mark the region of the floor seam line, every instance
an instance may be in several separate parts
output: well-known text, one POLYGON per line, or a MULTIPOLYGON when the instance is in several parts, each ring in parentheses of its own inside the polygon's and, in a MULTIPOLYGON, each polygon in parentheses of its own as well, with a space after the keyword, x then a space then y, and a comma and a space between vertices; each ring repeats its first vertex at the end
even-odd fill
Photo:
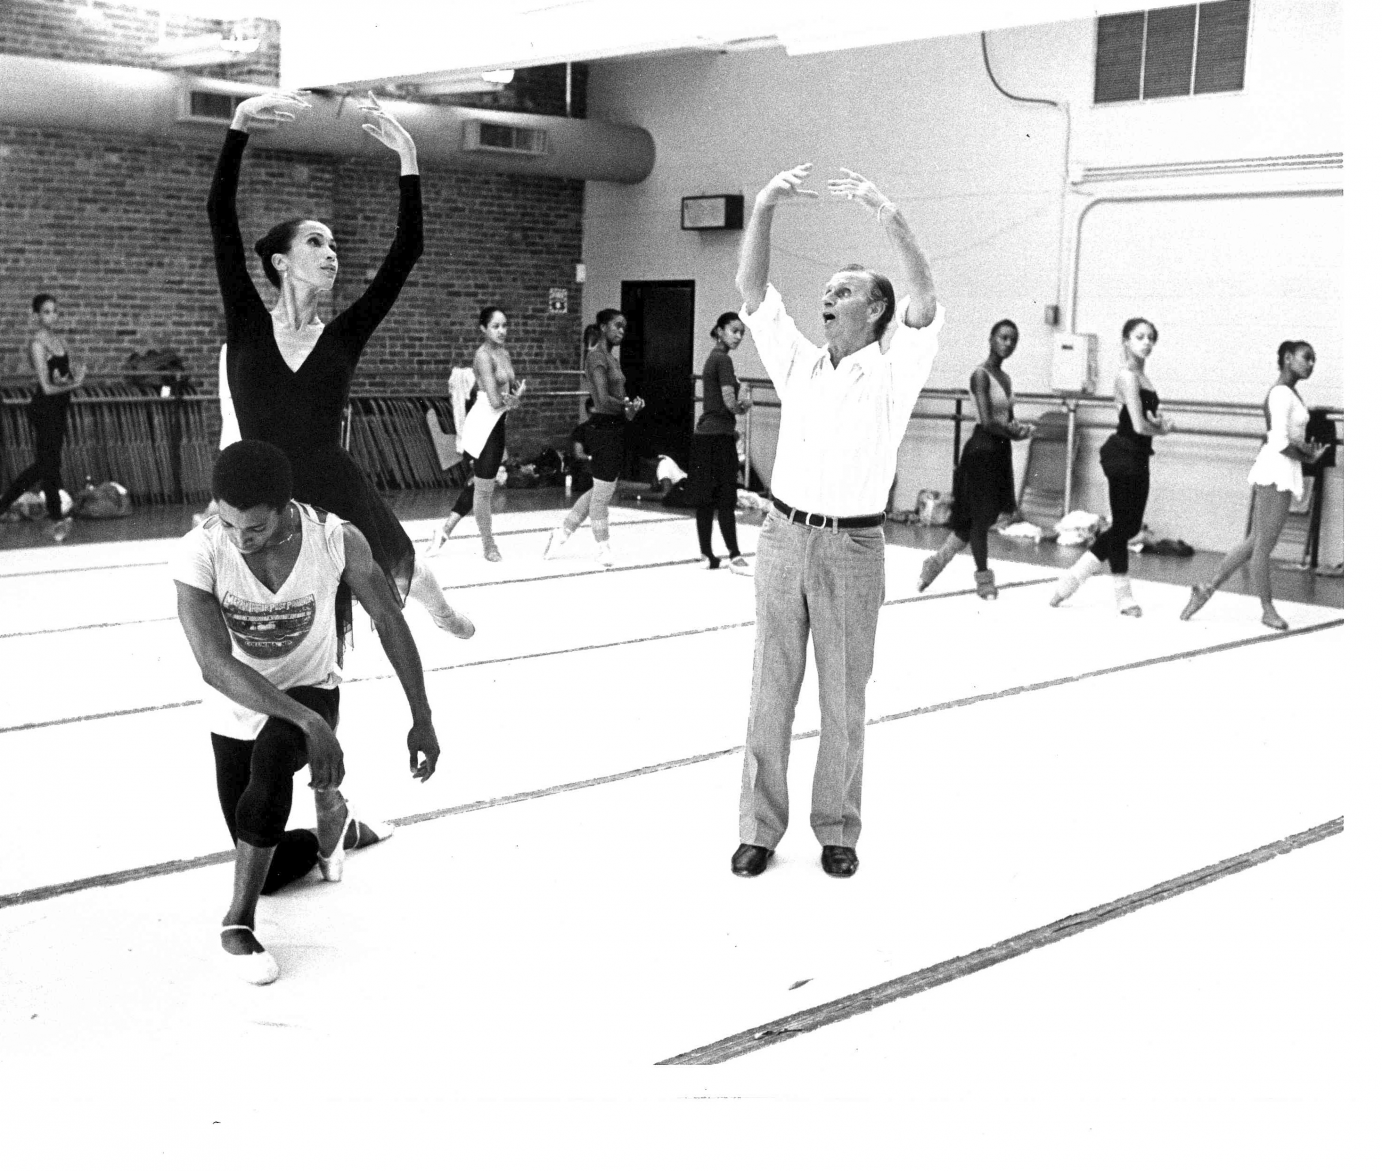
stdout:
MULTIPOLYGON (((485 810, 618 782, 718 759, 743 751, 745 746, 741 744, 607 775, 570 782, 544 790, 526 791, 391 819, 392 824, 406 826, 446 817, 485 810)), ((992 700, 1010 698, 1023 693, 1076 682, 1099 675, 1163 664, 1181 659, 1341 626, 1343 618, 1321 625, 1255 636, 1251 639, 1204 648, 1176 655, 1103 669, 1088 674, 954 700, 872 718, 866 722, 870 727, 992 700)), ((0 896, 0 910, 98 887, 112 886, 221 863, 234 859, 232 851, 176 862, 167 862, 32 889, 0 896)), ((821 729, 792 734, 793 743, 819 737, 821 729)))
POLYGON ((890 1003, 913 996, 1077 935, 1152 905, 1203 887, 1344 832, 1343 816, 1122 897, 1061 918, 977 950, 739 1032, 655 1063, 660 1065, 702 1065, 719 1064, 818 1029, 850 1019, 890 1003))

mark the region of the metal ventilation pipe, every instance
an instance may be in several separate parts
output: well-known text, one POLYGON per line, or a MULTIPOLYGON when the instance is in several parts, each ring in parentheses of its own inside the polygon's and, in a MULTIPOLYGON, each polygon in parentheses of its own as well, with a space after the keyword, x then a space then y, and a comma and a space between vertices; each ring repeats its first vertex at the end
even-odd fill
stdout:
MULTIPOLYGON (((215 95, 251 95, 266 91, 261 87, 131 67, 73 62, 0 55, 0 123, 44 129, 60 129, 215 143, 230 119, 193 114, 192 93, 215 95)), ((650 175, 656 153, 652 136, 643 128, 587 120, 386 100, 382 103, 414 137, 422 163, 442 163, 468 171, 536 175, 636 184, 650 175), (480 125, 496 128, 481 135, 480 125)), ((353 157, 377 151, 377 146, 360 131, 362 119, 351 103, 329 96, 311 95, 314 111, 270 130, 254 132, 257 141, 266 149, 353 157)))

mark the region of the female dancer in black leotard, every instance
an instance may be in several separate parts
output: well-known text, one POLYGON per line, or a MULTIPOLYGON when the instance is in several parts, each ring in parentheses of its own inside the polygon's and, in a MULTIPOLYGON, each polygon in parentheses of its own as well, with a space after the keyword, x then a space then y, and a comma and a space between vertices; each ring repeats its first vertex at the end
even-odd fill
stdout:
POLYGON ((645 406, 641 397, 630 399, 625 394, 625 379, 619 362, 612 351, 621 344, 627 327, 626 317, 619 310, 608 308, 598 312, 595 323, 600 330, 600 341, 585 354, 582 388, 587 390, 594 403, 587 430, 587 445, 590 451, 593 487, 579 497, 563 522, 550 533, 543 557, 551 558, 589 516, 596 542, 596 561, 605 568, 613 567, 614 561, 609 542, 609 504, 614 495, 625 458, 624 426, 645 406))
POLYGON ((977 418, 975 429, 966 444, 953 477, 953 503, 949 534, 941 548, 924 560, 917 591, 926 590, 958 551, 969 545, 974 559, 976 591, 981 599, 994 600, 999 594, 987 561, 989 529, 1002 513, 1016 511, 1011 440, 1029 438, 1035 427, 1014 420, 1012 384, 1001 363, 1014 352, 1020 336, 1016 324, 1005 318, 994 325, 989 335, 989 357, 971 374, 970 391, 977 418))
POLYGON ((53 330, 58 318, 58 302, 51 294, 41 293, 33 299, 33 311, 38 320, 38 327, 31 341, 29 356, 39 384, 28 404, 29 419, 35 435, 36 454, 34 464, 19 473, 0 499, 0 515, 6 512, 18 497, 35 484, 42 483, 49 522, 49 534, 54 541, 61 542, 69 535, 73 522, 61 513, 61 453, 65 435, 66 414, 72 389, 82 384, 86 371, 85 365, 79 362, 75 372, 71 369, 67 345, 62 337, 53 330))
MULTIPOLYGON (((333 288, 338 269, 334 237, 327 225, 312 219, 289 220, 276 226, 254 245, 268 280, 280 293, 272 311, 266 309, 247 271, 235 204, 240 164, 249 129, 294 119, 294 110, 310 109, 310 104, 292 93, 268 93, 247 99, 237 107, 215 171, 208 203, 218 279, 226 312, 227 374, 242 437, 273 443, 287 454, 293 467, 295 497, 351 521, 364 534, 375 559, 401 601, 414 593, 438 626, 464 639, 475 633, 473 623, 450 608, 428 566, 415 562, 412 542, 379 494, 340 444, 340 420, 348 401, 350 383, 364 347, 393 304, 423 248, 421 189, 415 147, 406 130, 371 97, 359 105, 378 125, 366 123, 363 130, 399 155, 401 164, 399 221, 391 248, 363 296, 325 325, 318 315, 318 301, 333 288)), ((338 613, 343 633, 349 626, 349 598, 343 593, 338 613)))
POLYGON ((1117 429, 1100 449, 1100 461, 1108 482, 1112 524, 1060 579, 1049 604, 1060 606, 1106 561, 1113 577, 1116 607, 1123 616, 1140 617, 1143 612, 1132 596, 1128 574, 1128 541, 1140 532, 1148 496, 1152 436, 1165 434, 1173 430, 1172 421, 1159 415, 1159 398, 1145 373, 1145 363, 1159 339, 1156 327, 1144 318, 1133 318, 1124 323, 1122 334, 1125 360, 1115 379, 1115 401, 1121 403, 1117 429))

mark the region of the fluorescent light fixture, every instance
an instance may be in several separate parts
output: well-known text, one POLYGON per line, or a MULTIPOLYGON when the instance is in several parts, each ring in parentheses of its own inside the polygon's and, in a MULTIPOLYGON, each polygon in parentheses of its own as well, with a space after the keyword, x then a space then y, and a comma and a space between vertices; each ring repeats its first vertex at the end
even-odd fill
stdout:
POLYGON ((483 81, 496 85, 505 85, 512 82, 515 74, 514 68, 483 71, 480 76, 483 81))

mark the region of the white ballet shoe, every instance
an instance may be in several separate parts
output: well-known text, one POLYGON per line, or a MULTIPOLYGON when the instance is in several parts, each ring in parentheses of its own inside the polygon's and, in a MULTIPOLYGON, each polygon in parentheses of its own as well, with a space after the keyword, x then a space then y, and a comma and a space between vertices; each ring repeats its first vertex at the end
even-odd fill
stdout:
POLYGON ((238 977, 254 985, 266 985, 276 981, 280 973, 277 963, 268 951, 263 949, 252 928, 245 926, 234 925, 221 928, 221 935, 234 931, 248 932, 250 937, 261 950, 244 954, 237 954, 226 951, 223 946, 221 950, 230 971, 238 977))
POLYGON ((342 881, 344 865, 345 841, 350 822, 350 813, 347 805, 346 819, 336 845, 329 856, 324 856, 318 851, 318 867, 324 881, 334 883, 342 881))
POLYGON ((613 568, 615 564, 614 557, 608 541, 603 542, 597 542, 595 559, 598 564, 605 568, 613 568))

